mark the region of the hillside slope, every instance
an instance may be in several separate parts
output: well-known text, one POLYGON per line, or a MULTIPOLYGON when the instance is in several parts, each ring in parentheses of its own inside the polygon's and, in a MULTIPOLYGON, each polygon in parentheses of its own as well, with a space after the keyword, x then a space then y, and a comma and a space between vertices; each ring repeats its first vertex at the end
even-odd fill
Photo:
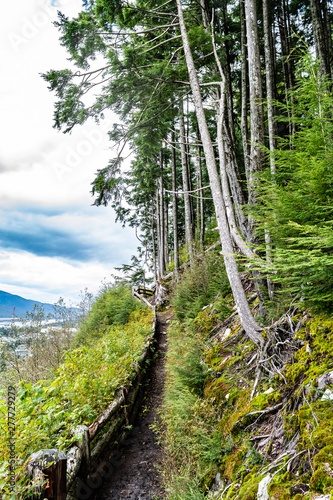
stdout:
MULTIPOLYGON (((172 302, 176 319, 169 327, 169 346, 165 406, 163 415, 165 452, 164 462, 161 468, 168 500, 202 500, 206 498, 214 500, 234 499, 241 500, 328 500, 333 498, 333 320, 330 316, 316 315, 305 309, 293 306, 265 330, 266 350, 260 353, 244 332, 231 296, 225 289, 207 306, 202 307, 202 301, 206 295, 198 289, 196 276, 202 276, 203 262, 195 275, 193 271, 184 274, 173 294, 172 302)), ((252 302, 253 313, 257 315, 258 303, 252 284, 244 274, 244 285, 252 302)), ((214 282, 210 274, 208 284, 214 282)))

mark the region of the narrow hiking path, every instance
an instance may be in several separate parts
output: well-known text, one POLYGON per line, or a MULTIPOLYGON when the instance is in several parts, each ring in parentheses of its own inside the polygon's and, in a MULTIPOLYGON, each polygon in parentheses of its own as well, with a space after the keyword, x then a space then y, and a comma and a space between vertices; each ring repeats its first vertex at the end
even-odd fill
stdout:
POLYGON ((171 312, 157 313, 158 327, 157 343, 158 349, 158 356, 154 363, 151 378, 140 413, 132 429, 123 441, 116 455, 111 461, 114 470, 104 483, 102 489, 94 496, 95 500, 162 500, 165 496, 156 466, 160 461, 162 454, 162 447, 157 443, 158 435, 149 427, 159 420, 158 410, 162 407, 165 379, 165 359, 167 348, 167 321, 171 316, 171 312))

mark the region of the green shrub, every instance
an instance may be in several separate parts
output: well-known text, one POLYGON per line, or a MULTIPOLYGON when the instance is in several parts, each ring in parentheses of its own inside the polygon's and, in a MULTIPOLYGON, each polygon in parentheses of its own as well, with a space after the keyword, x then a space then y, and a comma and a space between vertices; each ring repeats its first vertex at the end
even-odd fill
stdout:
MULTIPOLYGON (((64 450, 69 447, 73 439, 70 431, 80 424, 90 425, 111 402, 116 388, 128 381, 134 368, 134 362, 139 359, 143 351, 147 337, 152 333, 152 311, 147 309, 131 313, 127 325, 109 327, 107 332, 89 345, 82 345, 75 349, 67 352, 65 362, 59 367, 57 377, 52 381, 40 381, 35 384, 23 382, 18 386, 15 404, 16 418, 15 434, 17 467, 15 471, 17 475, 17 497, 22 499, 26 481, 22 466, 32 453, 44 448, 56 448, 64 450)), ((9 489, 9 462, 7 411, 7 395, 3 390, 0 394, 0 426, 3 431, 0 435, 0 497, 4 500, 11 500, 9 489)))
POLYGON ((211 303, 219 294, 223 297, 227 295, 230 291, 230 287, 225 270, 222 257, 218 253, 210 252, 207 254, 197 255, 191 268, 186 270, 182 276, 181 280, 175 288, 171 303, 174 309, 174 314, 176 318, 180 320, 189 319, 194 319, 203 307, 211 303))
POLYGON ((97 336, 106 331, 107 327, 113 325, 122 325, 126 324, 130 315, 133 311, 143 308, 140 304, 132 295, 130 286, 122 283, 121 284, 117 284, 101 292, 94 303, 89 313, 81 325, 78 337, 81 342, 86 340, 91 337, 97 336))
POLYGON ((204 498, 216 474, 216 468, 221 461, 223 450, 220 436, 217 430, 218 416, 210 400, 204 399, 200 396, 207 369, 202 361, 203 355, 203 346, 198 334, 194 334, 174 324, 169 329, 169 347, 167 361, 167 381, 165 395, 165 403, 162 416, 165 453, 161 471, 169 500, 181 500, 185 499, 200 500, 204 498))
POLYGON ((256 205, 257 217, 262 223, 262 234, 268 229, 272 242, 272 260, 267 269, 272 280, 280 284, 281 290, 275 294, 289 302, 291 293, 302 299, 302 306, 310 307, 315 311, 331 312, 333 304, 333 201, 332 165, 333 151, 332 93, 327 90, 328 82, 322 77, 318 62, 312 60, 309 54, 298 65, 296 88, 291 92, 292 109, 285 105, 277 105, 282 108, 280 117, 286 116, 294 122, 296 131, 293 136, 280 139, 274 154, 276 173, 272 179, 268 171, 261 180, 258 190, 260 194, 261 203, 256 205))

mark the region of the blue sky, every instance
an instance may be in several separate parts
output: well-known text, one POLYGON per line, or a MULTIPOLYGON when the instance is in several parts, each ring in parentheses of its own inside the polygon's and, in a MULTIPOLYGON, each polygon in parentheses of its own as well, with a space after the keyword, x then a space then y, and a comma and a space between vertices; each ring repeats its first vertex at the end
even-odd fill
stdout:
POLYGON ((54 98, 39 74, 51 69, 62 69, 68 66, 67 55, 58 40, 58 32, 52 23, 56 18, 56 13, 59 9, 68 16, 76 15, 81 5, 81 0, 17 0, 2 6, 0 37, 0 131, 1 135, 0 158, 0 289, 39 301, 56 302, 61 295, 68 301, 78 301, 80 291, 86 287, 95 294, 103 281, 109 281, 115 267, 129 262, 138 245, 133 230, 114 223, 114 215, 110 207, 92 207, 91 183, 97 170, 106 166, 109 160, 115 153, 110 150, 107 132, 118 118, 109 113, 100 125, 90 122, 66 135, 52 128, 54 98))

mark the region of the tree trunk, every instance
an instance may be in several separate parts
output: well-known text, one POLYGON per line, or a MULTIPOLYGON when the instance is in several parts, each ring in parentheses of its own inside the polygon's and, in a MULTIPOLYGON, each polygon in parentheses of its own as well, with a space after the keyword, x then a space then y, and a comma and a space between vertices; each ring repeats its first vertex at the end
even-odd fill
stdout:
POLYGON ((226 167, 231 193, 233 199, 235 212, 237 223, 241 233, 246 240, 248 239, 248 227, 246 218, 243 211, 243 207, 245 204, 244 192, 241 186, 239 169, 235 151, 235 144, 232 138, 228 126, 224 120, 223 127, 223 133, 225 146, 226 162, 226 167))
POLYGON ((332 35, 328 15, 327 0, 310 0, 312 21, 314 40, 315 42, 316 54, 320 61, 321 73, 332 78, 332 35))
POLYGON ((322 2, 323 8, 323 17, 325 28, 326 45, 327 49, 327 55, 329 71, 328 75, 330 76, 331 80, 333 80, 333 54, 332 33, 332 29, 330 19, 330 13, 329 8, 327 2, 327 0, 323 0, 323 4, 322 2))
POLYGON ((156 188, 155 203, 156 223, 157 243, 156 247, 157 259, 158 277, 162 276, 161 275, 161 271, 160 266, 161 268, 160 247, 160 209, 159 194, 159 190, 158 181, 156 181, 156 188))
MULTIPOLYGON (((190 130, 189 123, 189 103, 187 97, 187 112, 186 114, 187 118, 185 126, 186 134, 186 140, 185 144, 186 154, 187 170, 188 186, 188 190, 191 192, 193 189, 191 174, 191 158, 190 143, 189 128, 190 130)), ((191 215, 192 240, 192 246, 194 246, 195 236, 195 215, 193 195, 189 195, 191 215)))
POLYGON ((153 268, 154 276, 155 281, 157 281, 158 277, 156 261, 156 250, 155 231, 154 219, 154 215, 153 213, 151 224, 152 245, 153 264, 153 268))
MULTIPOLYGON (((260 58, 259 43, 257 23, 257 17, 256 0, 245 0, 245 10, 247 41, 248 54, 249 74, 250 110, 251 151, 250 166, 250 173, 248 187, 248 201, 250 206, 255 204, 257 200, 257 193, 255 185, 258 180, 258 173, 264 168, 264 154, 262 148, 264 144, 264 124, 263 99, 260 58)), ((266 316, 265 301, 265 297, 267 294, 267 282, 261 278, 258 272, 252 271, 255 281, 255 285, 259 300, 260 314, 266 316)), ((257 238, 256 231, 255 222, 252 216, 249 217, 249 239, 253 244, 257 238)))
POLYGON ((256 322, 251 312, 240 278, 234 253, 223 200, 221 185, 217 170, 214 151, 206 119, 200 91, 200 88, 189 43, 182 9, 181 0, 176 0, 180 27, 185 57, 189 75, 189 79, 195 107, 200 134, 202 141, 213 198, 221 242, 224 261, 226 270, 242 325, 246 333, 253 342, 258 345, 262 345, 263 339, 260 332, 261 328, 256 322))
POLYGON ((228 126, 232 143, 235 144, 235 127, 234 123, 233 102, 232 80, 231 71, 231 62, 229 46, 229 29, 227 15, 227 0, 222 0, 222 9, 223 29, 225 37, 224 45, 225 49, 225 53, 226 61, 224 72, 226 81, 226 95, 227 117, 228 126))
MULTIPOLYGON (((291 51, 290 42, 291 37, 289 16, 289 12, 285 0, 278 0, 278 21, 281 44, 283 69, 284 75, 285 94, 286 104, 290 99, 291 109, 292 109, 293 101, 293 97, 287 93, 294 87, 294 66, 292 60, 289 56, 291 51)), ((289 125, 290 147, 292 147, 292 140, 295 130, 294 120, 292 120, 291 114, 288 110, 289 116, 289 125)))
POLYGON ((224 110, 225 106, 224 99, 225 94, 224 92, 224 88, 221 88, 221 95, 217 105, 216 119, 217 121, 217 141, 219 154, 219 158, 223 199, 227 217, 230 233, 236 245, 246 257, 250 259, 255 257, 252 250, 248 247, 240 234, 236 223, 233 206, 230 194, 227 172, 226 157, 225 136, 223 133, 224 119, 225 121, 224 110))
MULTIPOLYGON (((178 204, 177 195, 176 190, 177 192, 176 171, 176 155, 175 148, 176 147, 172 146, 172 193, 173 203, 172 208, 173 212, 173 232, 174 254, 174 264, 175 280, 178 281, 179 275, 179 253, 178 230, 178 204)), ((173 131, 172 136, 172 144, 175 145, 175 135, 173 131)))
POLYGON ((156 195, 156 216, 157 238, 157 245, 158 267, 158 275, 160 279, 165 272, 164 246, 164 228, 163 205, 163 182, 161 177, 157 180, 156 195))
POLYGON ((163 167, 163 162, 162 149, 160 149, 160 153, 159 158, 161 174, 159 180, 160 187, 159 200, 160 227, 160 248, 159 252, 160 256, 160 276, 164 275, 166 270, 166 266, 165 239, 165 219, 164 212, 165 208, 164 201, 164 190, 163 167))
POLYGON ((168 201, 165 197, 164 200, 164 211, 163 209, 164 217, 164 248, 165 268, 168 264, 169 260, 169 237, 168 239, 169 231, 169 224, 168 201))
POLYGON ((246 40, 245 6, 244 3, 245 0, 240 0, 240 10, 241 32, 241 130, 243 149, 244 161, 244 165, 247 182, 249 183, 250 175, 250 148, 248 126, 248 72, 246 40))
POLYGON ((181 154, 182 172, 183 185, 184 197, 185 221, 185 237, 188 248, 189 254, 190 262, 191 266, 193 262, 193 233, 192 214, 190 197, 189 192, 190 191, 189 184, 188 170, 186 154, 185 139, 185 127, 184 120, 183 103, 181 100, 179 108, 179 121, 180 143, 181 154))
MULTIPOLYGON (((276 133, 274 119, 275 113, 273 101, 275 96, 275 82, 272 38, 271 27, 271 21, 269 5, 269 0, 263 0, 263 14, 264 36, 265 58, 266 80, 267 112, 269 142, 270 156, 270 168, 272 179, 274 179, 276 173, 275 160, 273 154, 276 147, 276 133)), ((267 228, 265 231, 266 259, 269 264, 272 260, 271 243, 271 239, 267 228)), ((268 279, 267 284, 269 297, 272 301, 274 297, 274 286, 270 279, 268 279)))
POLYGON ((198 126, 196 128, 196 134, 198 146, 198 171, 197 180, 198 178, 197 186, 200 190, 198 193, 198 199, 197 197, 198 202, 197 209, 197 226, 199 229, 199 238, 200 244, 203 249, 204 245, 205 223, 204 208, 204 197, 202 187, 203 187, 202 178, 202 163, 201 154, 202 148, 200 145, 201 138, 199 133, 198 126))
MULTIPOLYGON (((264 155, 261 148, 264 143, 264 118, 262 102, 263 99, 260 58, 258 32, 257 25, 257 17, 256 0, 245 0, 246 27, 248 55, 249 75, 250 111, 250 127, 251 137, 250 160, 250 172, 248 189, 249 195, 249 204, 254 205, 256 201, 257 195, 255 188, 255 183, 257 179, 257 173, 262 170, 264 162, 264 155)), ((252 230, 253 228, 253 220, 252 222, 252 230)))
MULTIPOLYGON (((274 119, 275 114, 273 100, 274 102, 275 92, 274 93, 275 85, 274 64, 273 59, 272 38, 271 29, 271 18, 269 10, 269 0, 263 0, 263 13, 264 35, 265 59, 266 81, 267 111, 267 112, 269 143, 269 148, 272 153, 276 147, 276 133, 274 119)), ((275 163, 273 155, 270 155, 270 161, 271 173, 274 178, 275 175, 275 163)))

